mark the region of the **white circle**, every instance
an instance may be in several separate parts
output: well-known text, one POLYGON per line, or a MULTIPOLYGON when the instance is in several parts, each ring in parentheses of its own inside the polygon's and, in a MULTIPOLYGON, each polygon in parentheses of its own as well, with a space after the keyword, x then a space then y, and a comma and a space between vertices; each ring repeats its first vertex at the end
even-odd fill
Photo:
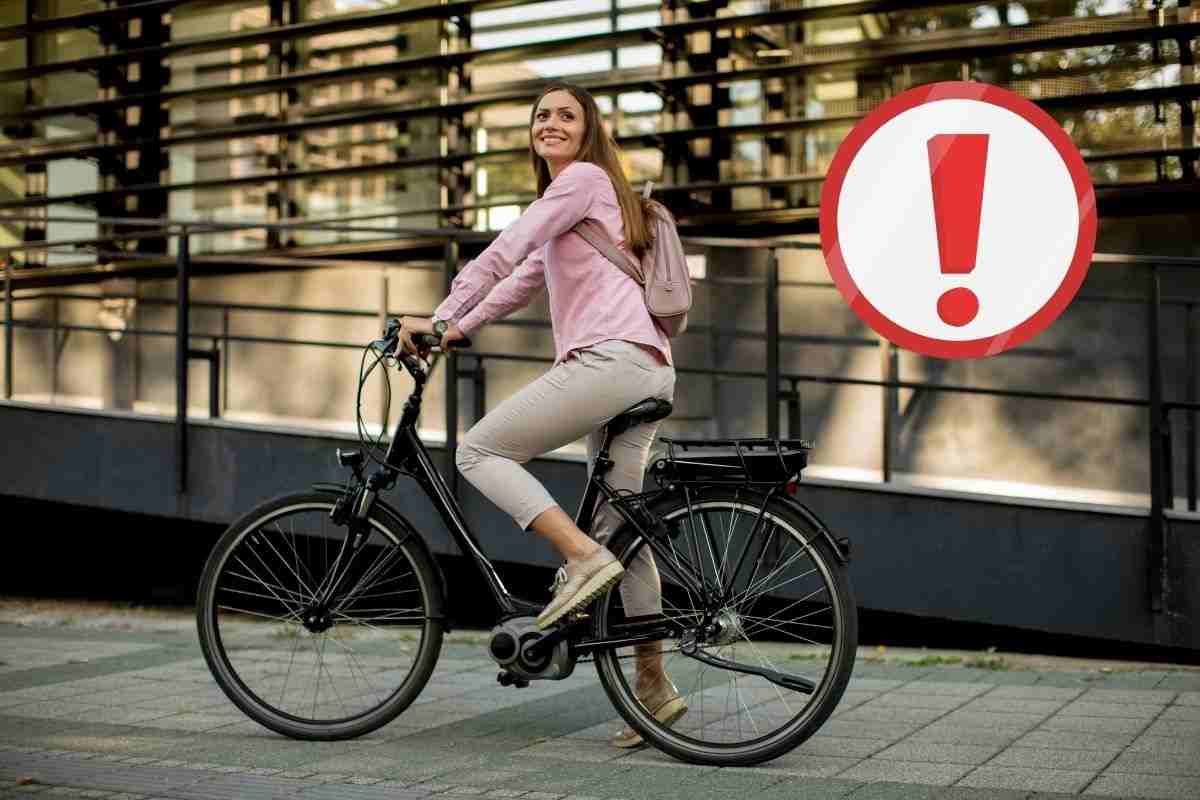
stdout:
POLYGON ((897 326, 926 337, 951 341, 973 340, 1003 334, 1029 319, 1050 300, 1067 275, 1078 238, 1080 220, 1074 185, 1063 159, 1048 138, 1031 123, 1006 108, 975 100, 949 99, 919 105, 886 122, 866 140, 847 169, 837 206, 837 237, 849 276, 868 302, 897 326), (975 269, 965 275, 941 272, 927 144, 937 134, 989 134, 975 269), (968 324, 954 327, 940 320, 936 301, 947 290, 961 286, 971 289, 979 300, 979 314, 968 324))

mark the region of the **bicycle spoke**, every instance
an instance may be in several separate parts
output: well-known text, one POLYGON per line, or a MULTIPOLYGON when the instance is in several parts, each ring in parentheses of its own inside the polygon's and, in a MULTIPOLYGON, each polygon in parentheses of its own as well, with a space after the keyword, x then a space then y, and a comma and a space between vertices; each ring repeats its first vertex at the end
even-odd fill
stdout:
MULTIPOLYGON (((671 728, 657 727, 658 734, 688 750, 720 746, 723 754, 785 736, 831 700, 829 694, 809 687, 825 687, 840 629, 830 575, 816 558, 809 529, 799 528, 757 498, 730 491, 728 499, 703 498, 689 506, 683 501, 663 519, 676 531, 681 528, 689 543, 664 539, 666 557, 656 559, 662 571, 662 611, 687 633, 697 651, 664 651, 663 664, 688 706, 685 716, 671 728), (676 580, 679 569, 691 569, 707 584, 715 580, 723 592, 716 599, 698 597, 689 582, 676 580), (697 553, 703 558, 703 570, 694 560, 697 553), (698 626, 702 619, 710 625, 701 631, 698 626)), ((632 698, 637 679, 636 656, 597 654, 598 666, 608 657, 617 665, 632 698)), ((621 620, 621 606, 610 592, 600 611, 605 619, 621 620)))
POLYGON ((398 630, 416 631, 420 649, 428 640, 421 628, 430 620, 421 575, 408 552, 398 544, 399 537, 372 522, 366 539, 353 551, 346 547, 347 528, 326 529, 330 506, 317 507, 303 507, 267 518, 229 546, 222 566, 207 592, 213 603, 213 622, 220 635, 219 654, 255 707, 320 726, 359 720, 393 701, 405 681, 404 676, 419 663, 406 644, 397 648, 398 630), (319 600, 337 585, 338 593, 322 606, 319 600))

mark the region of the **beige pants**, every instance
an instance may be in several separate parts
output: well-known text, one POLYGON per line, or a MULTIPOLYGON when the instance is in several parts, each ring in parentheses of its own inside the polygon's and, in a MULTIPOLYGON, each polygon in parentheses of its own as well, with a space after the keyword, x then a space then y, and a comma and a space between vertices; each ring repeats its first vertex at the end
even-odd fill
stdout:
MULTIPOLYGON (((496 407, 468 431, 457 449, 456 463, 463 476, 525 530, 538 515, 558 505, 545 487, 520 465, 538 456, 587 436, 589 474, 602 441, 604 425, 618 414, 645 398, 674 399, 675 372, 657 353, 626 341, 610 340, 579 350, 496 407)), ((647 457, 659 423, 635 425, 613 441, 609 454, 616 465, 605 478, 614 489, 641 492, 647 457)), ((649 548, 643 548, 620 584, 622 600, 628 615, 661 614, 661 583, 649 548)), ((593 520, 592 536, 603 545, 622 523, 621 516, 604 501, 593 520)))

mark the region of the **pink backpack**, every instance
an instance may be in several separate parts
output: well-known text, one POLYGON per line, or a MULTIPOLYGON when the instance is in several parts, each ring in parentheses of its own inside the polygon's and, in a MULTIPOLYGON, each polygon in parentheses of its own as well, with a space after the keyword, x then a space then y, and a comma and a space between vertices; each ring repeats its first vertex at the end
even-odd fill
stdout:
MULTIPOLYGON (((675 221, 667 209, 659 203, 652 201, 653 213, 649 219, 653 230, 653 243, 643 256, 640 265, 629 255, 621 251, 596 220, 584 219, 572 229, 611 262, 631 277, 644 288, 644 296, 647 308, 660 327, 668 337, 678 336, 686 330, 688 312, 692 305, 690 277, 683 247, 678 235, 675 221)), ((653 185, 647 182, 644 194, 647 198, 653 185)))

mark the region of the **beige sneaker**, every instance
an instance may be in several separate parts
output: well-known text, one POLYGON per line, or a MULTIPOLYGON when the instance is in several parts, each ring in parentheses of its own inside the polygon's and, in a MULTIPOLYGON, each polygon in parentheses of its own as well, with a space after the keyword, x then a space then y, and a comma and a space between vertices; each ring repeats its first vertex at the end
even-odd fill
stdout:
MULTIPOLYGON (((671 726, 685 714, 688 708, 671 681, 667 679, 657 683, 651 691, 644 695, 640 692, 637 693, 638 698, 650 713, 663 725, 671 726)), ((644 743, 643 737, 631 728, 625 727, 610 740, 612 745, 619 748, 633 748, 644 743)))
POLYGON ((619 561, 606 547, 602 546, 595 554, 578 562, 565 564, 566 581, 561 584, 556 580, 557 589, 552 600, 536 619, 538 629, 545 629, 569 613, 585 606, 594 598, 621 578, 625 570, 619 561))

